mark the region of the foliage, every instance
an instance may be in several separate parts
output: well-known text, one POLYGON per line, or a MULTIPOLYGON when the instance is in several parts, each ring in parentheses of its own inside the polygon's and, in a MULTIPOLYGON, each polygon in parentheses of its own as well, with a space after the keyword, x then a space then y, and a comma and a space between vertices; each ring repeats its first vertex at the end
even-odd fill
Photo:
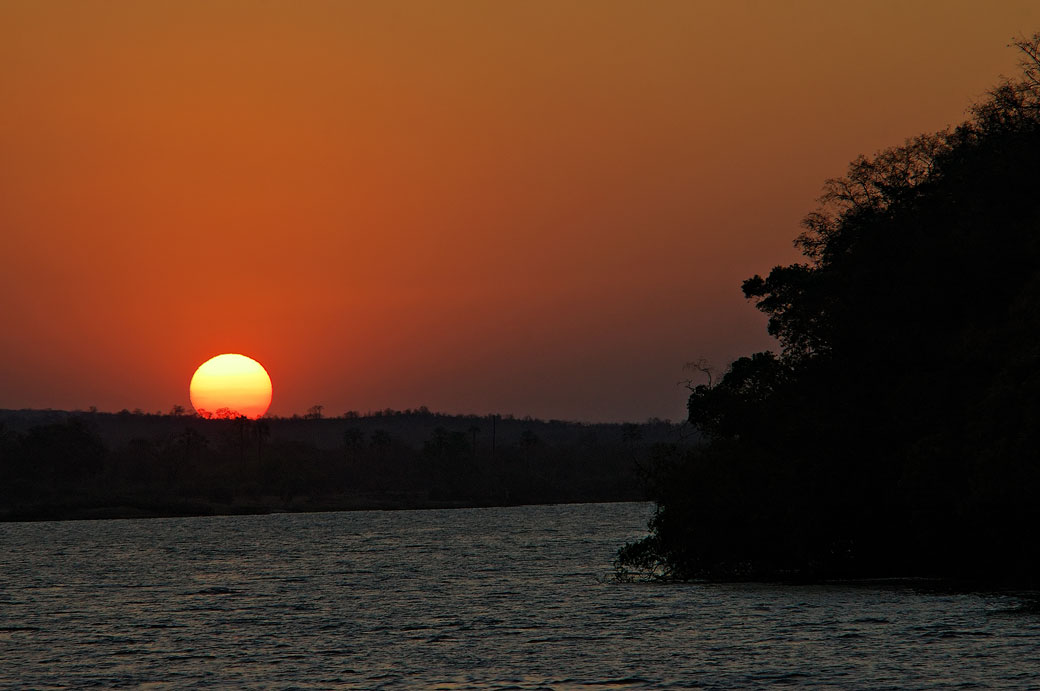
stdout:
POLYGON ((652 490, 658 506, 647 538, 620 550, 618 566, 623 572, 673 578, 814 578, 902 574, 1036 579, 1040 551, 1032 537, 1040 525, 1034 498, 1040 490, 1040 200, 1040 65, 1040 34, 1016 44, 1023 54, 1023 78, 998 85, 961 125, 852 162, 845 176, 826 182, 820 208, 809 215, 796 242, 805 260, 744 281, 743 292, 769 318, 768 331, 779 340, 779 352, 758 353, 735 361, 720 381, 691 387, 689 420, 706 435, 705 446, 655 467, 652 490))
POLYGON ((470 506, 644 499, 637 470, 655 444, 678 436, 677 426, 656 420, 641 424, 586 424, 501 417, 444 415, 420 409, 365 415, 250 419, 189 416, 173 409, 169 415, 87 413, 79 416, 56 411, 0 411, 0 518, 40 518, 304 510, 470 506))

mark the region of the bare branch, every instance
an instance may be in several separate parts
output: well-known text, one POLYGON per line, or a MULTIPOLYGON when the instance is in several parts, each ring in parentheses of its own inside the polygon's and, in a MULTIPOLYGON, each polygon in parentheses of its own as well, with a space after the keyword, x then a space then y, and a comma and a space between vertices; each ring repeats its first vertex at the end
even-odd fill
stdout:
MULTIPOLYGON (((683 371, 695 371, 707 376, 707 388, 712 389, 715 384, 716 369, 710 365, 706 358, 700 358, 686 363, 683 367, 683 371)), ((680 381, 679 384, 685 386, 688 390, 693 391, 696 387, 692 378, 680 381)))

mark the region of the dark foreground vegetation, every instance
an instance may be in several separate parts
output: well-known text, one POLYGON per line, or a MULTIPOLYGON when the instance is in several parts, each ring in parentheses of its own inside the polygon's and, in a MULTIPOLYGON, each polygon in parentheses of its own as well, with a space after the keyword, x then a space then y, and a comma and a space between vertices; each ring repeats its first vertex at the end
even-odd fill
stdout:
POLYGON ((655 419, 643 424, 585 424, 494 416, 447 416, 421 410, 323 418, 317 406, 306 418, 206 419, 182 414, 178 407, 173 414, 36 411, 0 411, 0 520, 30 520, 358 509, 422 508, 632 500, 646 499, 639 472, 659 446, 673 444, 680 433, 676 425, 655 419))
POLYGON ((705 445, 658 462, 651 474, 651 494, 658 506, 649 537, 621 549, 617 566, 622 576, 757 579, 928 576, 1040 585, 1040 54, 1040 35, 1016 45, 1023 53, 1023 75, 996 88, 962 125, 853 162, 845 177, 827 182, 821 208, 807 218, 797 243, 806 260, 745 281, 743 291, 769 318, 769 331, 779 340, 779 352, 762 352, 733 362, 722 378, 692 387, 688 420, 706 436, 705 445))

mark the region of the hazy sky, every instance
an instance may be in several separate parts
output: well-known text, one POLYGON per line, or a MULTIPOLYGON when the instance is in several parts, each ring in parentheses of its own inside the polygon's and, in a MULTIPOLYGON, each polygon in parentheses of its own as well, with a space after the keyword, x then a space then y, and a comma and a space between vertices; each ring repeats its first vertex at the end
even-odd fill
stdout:
POLYGON ((1010 40, 1040 30, 1040 2, 572 2, 185 2, 51 2, 3 0, 0 17, 0 406, 163 410, 188 402, 188 381, 199 363, 220 352, 242 352, 264 363, 274 382, 273 414, 291 414, 321 403, 329 414, 389 407, 595 420, 683 417, 682 364, 700 356, 719 364, 771 345, 761 316, 741 298, 741 280, 797 258, 791 245, 825 178, 842 174, 851 158, 960 121, 968 107, 1017 64, 1010 40))

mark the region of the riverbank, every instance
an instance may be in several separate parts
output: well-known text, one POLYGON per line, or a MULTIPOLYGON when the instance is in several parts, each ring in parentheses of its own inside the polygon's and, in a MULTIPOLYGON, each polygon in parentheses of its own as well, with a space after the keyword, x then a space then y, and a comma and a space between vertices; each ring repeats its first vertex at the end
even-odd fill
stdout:
POLYGON ((482 501, 459 499, 434 499, 419 493, 400 493, 392 495, 356 495, 331 499, 303 498, 286 502, 274 497, 261 497, 251 500, 226 503, 212 501, 115 498, 109 501, 63 502, 33 504, 0 509, 0 523, 156 518, 210 516, 265 515, 269 514, 383 510, 388 511, 405 510, 450 509, 623 502, 644 500, 641 495, 603 499, 564 497, 550 500, 482 501))

